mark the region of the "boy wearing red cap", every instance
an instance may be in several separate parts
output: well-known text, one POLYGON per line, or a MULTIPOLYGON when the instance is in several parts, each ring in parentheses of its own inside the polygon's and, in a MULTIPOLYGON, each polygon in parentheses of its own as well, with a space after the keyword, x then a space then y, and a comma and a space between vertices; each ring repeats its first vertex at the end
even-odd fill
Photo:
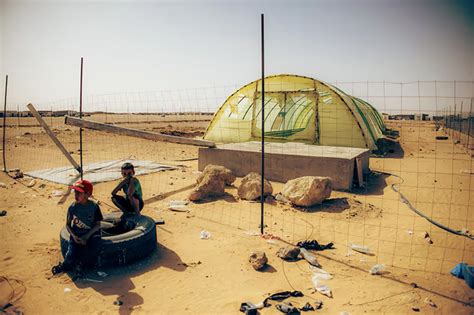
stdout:
POLYGON ((53 274, 71 270, 75 267, 93 267, 97 261, 101 243, 100 226, 100 222, 103 218, 100 208, 97 204, 89 199, 93 191, 93 184, 86 180, 79 180, 70 188, 74 190, 75 196, 75 200, 68 209, 66 227, 70 235, 70 239, 63 263, 58 265, 53 268, 53 274))

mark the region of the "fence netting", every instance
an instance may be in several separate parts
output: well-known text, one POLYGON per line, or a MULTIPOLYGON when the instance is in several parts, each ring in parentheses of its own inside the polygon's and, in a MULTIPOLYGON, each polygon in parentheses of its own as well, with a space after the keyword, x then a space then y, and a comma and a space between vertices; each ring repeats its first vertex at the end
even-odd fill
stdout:
MULTIPOLYGON (((445 274, 460 260, 474 265, 474 243, 469 238, 450 233, 432 224, 410 209, 410 205, 440 224, 467 234, 474 229, 473 169, 472 150, 474 82, 422 81, 407 83, 385 82, 333 82, 334 87, 374 107, 383 119, 384 127, 399 136, 382 150, 372 150, 369 165, 370 171, 363 175, 365 181, 342 191, 334 190, 329 200, 311 207, 296 207, 272 198, 266 198, 264 220, 266 233, 293 243, 303 240, 315 239, 322 244, 333 242, 335 246, 334 254, 341 260, 353 261, 352 244, 368 247, 373 256, 364 256, 364 263, 382 263, 392 266, 445 274)), ((189 138, 202 138, 215 114, 230 95, 239 90, 240 86, 86 96, 83 103, 84 119, 120 127, 189 138)), ((186 200, 200 173, 198 167, 199 148, 195 146, 150 140, 87 129, 83 129, 83 164, 118 160, 151 161, 176 168, 138 176, 143 188, 145 206, 144 213, 156 218, 168 210, 171 200, 186 200)), ((304 142, 308 143, 308 139, 325 139, 326 145, 337 146, 331 143, 358 143, 358 137, 369 137, 369 127, 361 133, 361 127, 348 122, 347 109, 336 104, 337 91, 327 89, 318 91, 320 108, 315 113, 310 107, 315 98, 311 91, 287 83, 284 94, 278 94, 269 82, 265 99, 265 133, 268 142, 287 143, 280 153, 311 154, 309 149, 301 148, 299 135, 305 135, 304 142)), ((68 161, 26 109, 26 104, 7 104, 6 133, 6 169, 20 169, 24 172, 70 166, 68 161)), ((241 200, 237 193, 242 177, 238 177, 233 186, 226 187, 226 195, 187 204, 185 213, 176 212, 175 220, 186 220, 186 216, 194 216, 219 223, 249 235, 257 234, 260 229, 260 205, 258 201, 241 200)), ((236 100, 223 115, 226 130, 214 129, 214 135, 227 135, 230 127, 246 141, 259 141, 261 134, 261 97, 257 86, 250 94, 235 94, 236 100), (239 124, 231 119, 240 118, 239 124)), ((65 124, 64 115, 78 117, 79 99, 69 99, 41 104, 34 104, 61 143, 78 163, 80 159, 79 128, 65 124)), ((110 195, 118 180, 96 184, 94 197, 100 201, 106 211, 114 211, 110 195)), ((289 179, 298 169, 306 166, 295 164, 277 163, 267 166, 289 179)), ((285 182, 272 181, 273 197, 283 190, 285 182)), ((67 185, 53 184, 59 190, 67 191, 67 185)), ((71 170, 71 182, 78 178, 77 172, 71 170)))

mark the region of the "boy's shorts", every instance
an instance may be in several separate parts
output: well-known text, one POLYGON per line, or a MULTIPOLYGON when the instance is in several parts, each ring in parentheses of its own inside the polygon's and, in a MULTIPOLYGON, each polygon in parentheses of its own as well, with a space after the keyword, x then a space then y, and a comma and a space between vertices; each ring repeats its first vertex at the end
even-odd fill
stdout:
MULTIPOLYGON (((135 211, 131 204, 129 200, 122 196, 117 195, 112 197, 112 201, 116 202, 118 204, 129 213, 135 213, 135 211)), ((143 199, 137 198, 139 201, 139 211, 141 211, 143 209, 144 205, 143 199)))

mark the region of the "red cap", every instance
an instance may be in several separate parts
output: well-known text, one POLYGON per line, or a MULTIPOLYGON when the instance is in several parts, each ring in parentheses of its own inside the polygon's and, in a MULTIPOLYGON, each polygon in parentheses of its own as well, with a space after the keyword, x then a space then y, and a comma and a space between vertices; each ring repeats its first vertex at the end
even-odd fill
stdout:
POLYGON ((88 194, 92 195, 93 189, 93 184, 90 182, 86 180, 79 180, 71 186, 71 189, 88 194))

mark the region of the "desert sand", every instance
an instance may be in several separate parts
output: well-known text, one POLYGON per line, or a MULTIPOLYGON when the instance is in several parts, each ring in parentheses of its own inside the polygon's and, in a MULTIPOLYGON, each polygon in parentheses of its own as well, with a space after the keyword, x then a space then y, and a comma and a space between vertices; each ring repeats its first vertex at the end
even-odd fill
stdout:
MULTIPOLYGON (((140 176, 146 205, 142 213, 156 219, 165 219, 165 225, 157 226, 158 250, 142 261, 121 268, 100 268, 109 275, 103 278, 91 271, 86 277, 102 283, 80 280, 73 281, 68 275, 51 276, 51 267, 62 260, 59 244, 59 231, 64 225, 67 208, 74 195, 54 196, 53 191, 68 191, 66 186, 40 180, 28 188, 29 178, 15 180, 0 172, 0 180, 6 187, 0 189, 0 210, 7 210, 7 215, 0 218, 1 253, 0 258, 0 304, 11 303, 6 313, 46 314, 239 314, 240 303, 248 301, 256 303, 273 293, 286 290, 300 290, 305 297, 287 299, 298 307, 319 298, 324 304, 319 313, 338 314, 344 310, 352 314, 390 314, 413 313, 415 308, 426 314, 473 314, 474 294, 465 282, 450 275, 449 271, 459 262, 474 263, 474 241, 447 233, 412 212, 390 186, 401 181, 397 176, 375 173, 369 177, 367 186, 350 192, 333 192, 329 201, 309 209, 296 208, 270 200, 265 205, 265 232, 278 238, 270 239, 259 236, 260 203, 238 200, 237 189, 240 179, 226 190, 226 196, 188 205, 190 212, 175 212, 167 208, 170 200, 184 200, 198 175, 196 147, 136 139, 84 130, 84 163, 131 157, 178 166, 176 170, 140 176), (322 243, 334 242, 335 249, 315 253, 324 270, 332 274, 334 279, 326 281, 334 295, 332 299, 315 292, 311 280, 312 273, 306 260, 286 262, 275 256, 279 247, 305 239, 315 239, 322 243), (263 272, 254 271, 247 260, 252 250, 263 250, 269 258, 269 267, 263 272), (369 256, 349 250, 350 243, 369 246, 375 256, 369 256), (376 262, 385 264, 385 274, 371 276, 368 271, 376 262), (205 241, 199 237, 202 230, 210 232, 211 238, 205 241), (431 236, 432 245, 425 240, 426 232, 431 236), (436 307, 426 304, 427 298, 435 303, 436 307), (123 305, 114 305, 115 300, 123 301, 123 305)), ((474 182, 471 152, 453 140, 435 140, 435 136, 445 134, 443 130, 436 131, 433 122, 388 122, 389 127, 399 130, 401 148, 385 157, 371 157, 370 169, 399 175, 404 179, 401 190, 416 208, 450 228, 474 230, 474 182)), ((9 118, 7 132, 7 168, 18 168, 27 171, 68 165, 66 160, 32 118, 21 118, 20 127, 16 118, 9 118)), ((184 116, 94 115, 90 118, 98 121, 117 122, 129 127, 194 137, 201 136, 211 116, 201 115, 184 116)), ((77 128, 65 126, 62 118, 47 118, 59 138, 78 162, 79 132, 77 128)), ((95 185, 94 197, 100 201, 103 212, 116 211, 108 198, 116 181, 95 185)), ((261 310, 261 314, 279 314, 274 301, 272 306, 261 310)), ((279 192, 284 184, 273 182, 274 193, 279 192)))

